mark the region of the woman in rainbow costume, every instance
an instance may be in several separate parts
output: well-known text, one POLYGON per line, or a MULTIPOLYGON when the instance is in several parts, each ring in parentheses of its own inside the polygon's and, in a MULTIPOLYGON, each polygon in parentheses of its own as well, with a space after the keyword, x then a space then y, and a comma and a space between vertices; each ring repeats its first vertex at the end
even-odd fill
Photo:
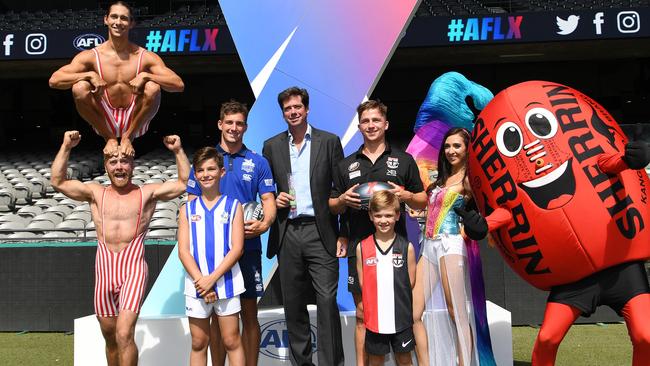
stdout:
POLYGON ((417 265, 416 284, 413 292, 414 328, 419 365, 443 366, 495 365, 486 317, 485 298, 478 243, 465 238, 459 218, 454 209, 463 209, 471 199, 471 190, 467 174, 467 154, 470 135, 465 126, 472 126, 474 115, 464 99, 470 95, 476 105, 483 106, 493 97, 488 90, 468 80, 458 73, 448 73, 435 80, 420 110, 416 124, 416 135, 407 150, 415 156, 420 166, 422 178, 432 178, 427 190, 428 196, 427 217, 420 248, 420 258, 417 265))

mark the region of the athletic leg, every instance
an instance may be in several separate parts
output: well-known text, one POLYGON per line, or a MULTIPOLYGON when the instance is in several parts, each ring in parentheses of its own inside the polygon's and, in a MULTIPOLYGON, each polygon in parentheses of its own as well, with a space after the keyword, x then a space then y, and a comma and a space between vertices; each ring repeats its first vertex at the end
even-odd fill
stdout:
POLYGON ((243 330, 242 331, 242 342, 246 356, 246 366, 256 366, 258 362, 260 339, 261 339, 260 326, 258 320, 257 298, 240 298, 241 302, 241 317, 243 330))
POLYGON ((571 326, 580 315, 581 311, 574 307, 562 303, 549 302, 546 307, 544 319, 537 337, 533 351, 532 362, 532 366, 554 366, 558 348, 563 339, 571 326))
POLYGON ((117 317, 108 317, 96 316, 100 324, 100 328, 105 341, 106 347, 105 345, 106 357, 108 366, 119 366, 118 349, 116 339, 116 329, 117 317))
POLYGON ((210 323, 210 336, 209 345, 212 363, 213 366, 221 366, 225 365, 226 353, 221 336, 221 331, 219 326, 218 317, 216 314, 212 314, 212 319, 210 323))
POLYGON ((135 366, 138 362, 138 350, 134 339, 135 327, 138 316, 138 314, 129 310, 124 310, 117 316, 116 333, 116 339, 118 347, 119 361, 119 366, 135 366))
POLYGON ((72 87, 72 93, 76 108, 80 116, 92 126, 98 134, 104 138, 107 142, 104 150, 104 154, 110 154, 117 153, 118 143, 115 133, 109 129, 106 123, 103 111, 99 99, 101 97, 99 93, 91 93, 92 85, 86 80, 75 83, 72 87))
POLYGON ((228 362, 229 366, 245 366, 245 356, 243 347, 241 341, 239 330, 239 313, 229 314, 231 315, 218 316, 219 327, 221 331, 221 336, 225 350, 228 356, 228 362))
POLYGON ((207 349, 210 339, 210 318, 206 318, 204 319, 200 318, 188 317, 191 339, 190 366, 207 366, 207 349))
POLYGON ((144 87, 143 94, 136 96, 135 105, 131 122, 127 131, 122 134, 120 140, 120 148, 123 153, 131 156, 135 153, 132 145, 132 141, 138 133, 143 134, 146 129, 145 125, 151 121, 159 109, 161 97, 161 88, 156 82, 148 81, 144 87))
POLYGON ((631 299, 626 303, 621 312, 625 320, 628 330, 629 335, 633 345, 633 366, 647 365, 650 359, 650 315, 647 314, 650 307, 650 294, 644 293, 636 296, 631 299))

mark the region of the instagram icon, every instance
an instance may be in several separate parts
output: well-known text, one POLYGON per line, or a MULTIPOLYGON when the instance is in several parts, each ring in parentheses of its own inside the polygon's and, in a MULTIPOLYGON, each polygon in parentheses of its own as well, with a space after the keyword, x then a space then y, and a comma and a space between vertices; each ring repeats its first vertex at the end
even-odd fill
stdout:
POLYGON ((25 41, 25 52, 30 55, 37 55, 44 54, 47 49, 47 38, 45 34, 41 33, 33 33, 26 36, 25 41))
POLYGON ((617 23, 618 29, 620 33, 637 33, 640 29, 640 17, 637 11, 620 11, 617 16, 617 23))

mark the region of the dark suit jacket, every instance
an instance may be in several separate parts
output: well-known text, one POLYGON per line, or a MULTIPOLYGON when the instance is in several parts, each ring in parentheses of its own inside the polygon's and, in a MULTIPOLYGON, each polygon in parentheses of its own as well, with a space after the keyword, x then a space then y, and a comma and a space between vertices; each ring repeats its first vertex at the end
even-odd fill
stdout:
MULTIPOLYGON (((312 127, 310 158, 310 187, 317 228, 325 248, 332 256, 336 256, 336 242, 338 234, 338 223, 337 216, 330 213, 328 204, 333 182, 332 175, 338 162, 343 159, 343 152, 340 140, 336 135, 312 127)), ((289 149, 288 134, 286 130, 264 142, 263 155, 269 162, 277 188, 277 192, 289 192, 287 174, 291 172, 289 149)), ((289 212, 289 208, 278 208, 277 217, 270 229, 267 251, 267 257, 271 258, 277 254, 283 242, 289 212)))

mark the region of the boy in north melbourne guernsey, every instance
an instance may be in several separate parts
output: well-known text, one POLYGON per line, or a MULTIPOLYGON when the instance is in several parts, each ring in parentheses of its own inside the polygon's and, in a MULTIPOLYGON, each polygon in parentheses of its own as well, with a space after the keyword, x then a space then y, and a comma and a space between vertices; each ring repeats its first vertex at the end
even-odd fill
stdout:
POLYGON ((190 201, 180 209, 178 228, 178 239, 179 257, 186 271, 185 287, 186 307, 192 341, 190 359, 190 366, 205 366, 207 362, 207 351, 210 338, 210 322, 218 322, 230 366, 244 366, 245 357, 239 331, 239 314, 241 307, 239 295, 245 291, 244 282, 238 262, 243 253, 244 233, 244 225, 242 205, 235 199, 221 194, 219 190, 220 178, 224 175, 223 158, 214 147, 204 147, 196 152, 193 158, 196 179, 201 187, 201 195, 190 201))
POLYGON ((415 341, 412 328, 413 323, 412 312, 412 289, 415 283, 416 263, 414 246, 405 237, 395 232, 395 224, 399 220, 400 206, 398 198, 389 190, 374 193, 369 204, 369 216, 375 228, 375 233, 363 239, 357 247, 357 270, 362 293, 364 323, 366 328, 365 349, 371 366, 384 364, 385 356, 392 348, 397 365, 412 365, 411 351, 414 349, 415 341))

